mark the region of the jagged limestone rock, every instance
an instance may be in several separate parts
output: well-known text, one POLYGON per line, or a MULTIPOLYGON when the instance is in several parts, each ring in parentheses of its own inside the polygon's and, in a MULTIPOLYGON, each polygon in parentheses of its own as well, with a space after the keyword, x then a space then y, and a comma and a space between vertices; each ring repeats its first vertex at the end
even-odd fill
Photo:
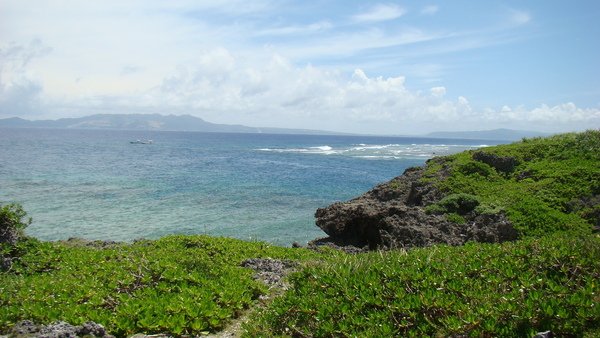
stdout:
POLYGON ((352 246, 357 248, 384 249, 428 246, 440 243, 452 245, 460 245, 470 240, 484 242, 499 242, 517 239, 517 233, 503 213, 492 215, 478 215, 473 211, 464 215, 465 223, 459 224, 448 220, 445 215, 429 214, 424 210, 426 206, 440 201, 445 196, 432 184, 421 181, 425 168, 409 168, 400 176, 393 179, 350 201, 335 203, 325 208, 321 208, 316 211, 316 224, 330 237, 325 240, 318 240, 313 243, 329 242, 339 246, 352 246))

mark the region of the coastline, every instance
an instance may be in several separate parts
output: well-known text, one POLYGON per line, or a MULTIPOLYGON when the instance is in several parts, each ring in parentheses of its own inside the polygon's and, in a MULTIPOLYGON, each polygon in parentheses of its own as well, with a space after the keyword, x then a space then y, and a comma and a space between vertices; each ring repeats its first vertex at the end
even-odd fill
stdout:
POLYGON ((173 235, 157 239, 126 243, 79 240, 47 242, 26 238, 5 251, 14 254, 11 268, 0 273, 0 283, 5 291, 0 296, 0 332, 9 332, 16 322, 25 319, 47 324, 59 319, 80 326, 89 320, 102 324, 106 331, 120 337, 142 332, 172 336, 216 334, 251 312, 235 333, 246 337, 272 335, 322 336, 339 333, 363 336, 454 335, 531 336, 547 330, 558 336, 569 335, 591 337, 600 333, 600 286, 597 282, 600 277, 600 237, 597 233, 600 185, 592 179, 600 174, 600 131, 590 131, 472 151, 430 160, 425 168, 409 169, 401 176, 347 202, 339 202, 317 212, 317 223, 331 236, 330 241, 352 253, 321 246, 313 250, 281 247, 262 242, 198 235, 173 235), (517 232, 517 237, 497 242, 484 227, 499 223, 517 232), (414 220, 429 220, 430 224, 417 229, 414 220), (480 236, 468 237, 469 231, 483 231, 480 236), (445 231, 459 237, 439 237, 445 231), (445 238, 462 239, 457 243, 445 238))

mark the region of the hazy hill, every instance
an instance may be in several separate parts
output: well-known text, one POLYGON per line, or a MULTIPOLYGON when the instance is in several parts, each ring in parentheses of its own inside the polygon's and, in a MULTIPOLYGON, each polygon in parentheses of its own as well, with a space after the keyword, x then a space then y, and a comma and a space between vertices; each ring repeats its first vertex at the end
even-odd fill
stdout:
POLYGON ((224 132, 245 133, 265 133, 288 134, 337 134, 332 132, 315 130, 275 128, 269 128, 251 127, 240 125, 217 124, 208 122, 200 118, 189 115, 132 114, 98 114, 77 118, 65 118, 54 120, 28 120, 15 117, 15 118, 0 119, 0 127, 11 128, 50 128, 73 129, 100 129, 123 130, 145 130, 170 131, 224 132))
MULTIPOLYGON (((16 117, 0 119, 0 128, 48 128, 71 129, 95 129, 128 130, 181 131, 210 132, 253 133, 294 134, 339 135, 343 133, 319 130, 258 127, 251 127, 240 125, 219 124, 208 122, 200 118, 189 115, 134 114, 97 114, 78 118, 64 118, 53 120, 28 120, 16 117)), ((451 132, 445 131, 433 132, 422 136, 437 138, 477 139, 484 140, 494 140, 515 141, 526 137, 549 136, 539 132, 505 129, 494 129, 496 130, 451 132)))

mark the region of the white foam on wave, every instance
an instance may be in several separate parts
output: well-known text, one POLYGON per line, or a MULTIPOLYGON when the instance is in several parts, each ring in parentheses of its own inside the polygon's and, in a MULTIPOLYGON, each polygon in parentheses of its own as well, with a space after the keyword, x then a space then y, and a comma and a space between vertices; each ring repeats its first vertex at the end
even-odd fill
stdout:
POLYGON ((293 153, 302 152, 306 152, 310 151, 308 149, 300 148, 262 148, 258 149, 254 149, 257 151, 271 152, 284 153, 290 152, 293 153))
POLYGON ((331 151, 333 148, 327 145, 323 146, 310 147, 310 149, 316 149, 324 151, 331 151))
POLYGON ((357 148, 356 146, 350 149, 351 150, 359 151, 370 150, 378 150, 385 149, 393 147, 398 147, 401 145, 397 144, 377 145, 373 145, 359 144, 357 148))
POLYGON ((328 145, 324 145, 301 148, 267 148, 255 149, 261 151, 283 153, 297 153, 323 155, 336 155, 367 159, 387 159, 426 158, 441 155, 447 155, 464 150, 484 147, 487 145, 470 145, 448 144, 368 144, 360 143, 334 148, 328 145))
POLYGON ((375 159, 373 160, 382 159, 399 159, 403 158, 403 157, 388 155, 358 155, 356 156, 352 156, 353 158, 370 159, 375 159))
POLYGON ((319 146, 304 148, 264 148, 256 149, 256 151, 274 152, 281 153, 300 153, 321 154, 326 154, 324 155, 335 154, 339 152, 334 150, 331 146, 325 145, 323 146, 319 146))

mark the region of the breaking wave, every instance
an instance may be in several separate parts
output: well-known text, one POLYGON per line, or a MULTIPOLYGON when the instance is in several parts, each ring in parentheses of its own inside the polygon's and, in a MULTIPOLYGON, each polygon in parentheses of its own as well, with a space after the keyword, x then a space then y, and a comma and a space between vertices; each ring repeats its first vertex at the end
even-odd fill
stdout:
POLYGON ((436 156, 440 156, 452 154, 471 149, 475 149, 489 146, 484 144, 478 145, 442 144, 365 144, 361 143, 348 146, 334 146, 326 145, 296 148, 268 148, 254 149, 257 151, 283 153, 290 153, 324 155, 331 155, 346 156, 364 159, 387 159, 391 160, 412 158, 417 159, 430 158, 436 156))

